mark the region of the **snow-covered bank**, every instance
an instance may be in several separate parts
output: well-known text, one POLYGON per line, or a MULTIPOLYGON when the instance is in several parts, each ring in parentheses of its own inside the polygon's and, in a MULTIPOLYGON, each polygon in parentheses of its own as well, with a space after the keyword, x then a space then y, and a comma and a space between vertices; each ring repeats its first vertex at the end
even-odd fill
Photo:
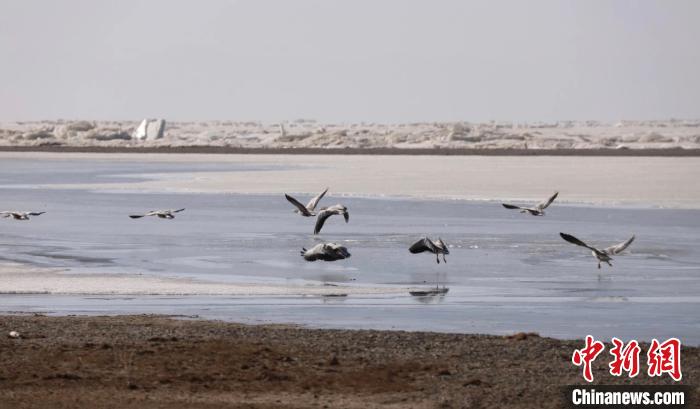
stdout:
POLYGON ((471 123, 467 122, 384 124, 367 123, 345 124, 327 124, 309 120, 273 123, 221 121, 193 122, 165 122, 161 120, 125 121, 57 121, 48 121, 0 123, 0 146, 34 146, 49 145, 79 147, 103 146, 108 147, 168 147, 199 146, 253 148, 374 148, 513 149, 700 149, 700 120, 628 121, 605 123, 594 121, 562 121, 550 123, 521 123, 503 122, 471 123))

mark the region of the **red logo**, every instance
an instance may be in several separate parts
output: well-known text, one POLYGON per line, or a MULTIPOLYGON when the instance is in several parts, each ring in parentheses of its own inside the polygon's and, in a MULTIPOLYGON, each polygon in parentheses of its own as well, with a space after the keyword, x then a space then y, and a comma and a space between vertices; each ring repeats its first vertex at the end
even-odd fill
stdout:
MULTIPOLYGON (((676 338, 671 338, 660 344, 656 339, 652 340, 647 356, 648 372, 649 377, 660 376, 666 373, 670 375, 673 380, 678 381, 682 380, 681 365, 681 342, 676 338)), ((636 340, 632 340, 627 344, 613 336, 612 341, 613 346, 609 352, 614 358, 609 364, 610 374, 614 376, 622 376, 623 372, 627 373, 630 378, 636 377, 640 371, 639 359, 641 348, 636 340)), ((594 340, 593 336, 589 335, 586 338, 586 344, 584 348, 574 351, 572 357, 573 364, 577 366, 583 366, 583 378, 589 382, 593 382, 592 363, 606 347, 602 342, 594 340)))
POLYGON ((671 338, 660 344, 656 339, 653 339, 647 355, 649 368, 648 369, 649 377, 660 376, 664 373, 668 373, 675 381, 680 381, 682 378, 680 358, 680 353, 681 341, 675 338, 671 338))
POLYGON ((586 381, 592 382, 593 378, 591 364, 596 358, 605 348, 604 344, 599 341, 594 341, 593 336, 589 335, 586 338, 586 347, 580 350, 575 350, 572 357, 572 361, 574 365, 579 366, 583 365, 583 376, 586 381))
POLYGON ((614 337, 612 339, 613 347, 610 351, 614 358, 614 360, 609 364, 610 370, 610 374, 614 376, 621 376, 623 371, 627 372, 629 377, 632 378, 637 376, 639 372, 639 357, 641 349, 637 341, 635 340, 630 341, 626 346, 622 341, 614 337))

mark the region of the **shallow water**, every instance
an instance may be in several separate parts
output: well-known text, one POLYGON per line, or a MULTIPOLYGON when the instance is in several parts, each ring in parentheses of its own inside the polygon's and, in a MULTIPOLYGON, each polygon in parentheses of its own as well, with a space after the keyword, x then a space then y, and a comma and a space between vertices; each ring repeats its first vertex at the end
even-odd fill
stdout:
POLYGON ((646 339, 676 337, 689 344, 700 344, 700 210, 594 207, 554 204, 545 217, 532 217, 503 209, 498 203, 338 197, 329 194, 321 205, 344 203, 350 210, 350 224, 337 217, 330 218, 319 237, 312 237, 314 219, 297 216, 284 197, 222 194, 116 193, 82 190, 38 190, 35 184, 137 181, 142 173, 251 170, 251 166, 228 163, 143 163, 139 162, 53 161, 3 160, 0 164, 2 208, 48 211, 28 222, 0 219, 0 259, 45 267, 58 267, 82 274, 139 273, 175 277, 189 277, 220 282, 270 283, 283 284, 301 280, 369 286, 415 287, 433 285, 437 280, 451 288, 446 296, 430 298, 405 295, 326 297, 121 296, 97 297, 86 295, 0 295, 0 311, 37 311, 66 314, 166 313, 256 323, 298 323, 318 327, 364 328, 493 333, 535 331, 548 336, 571 338, 592 334, 599 338, 646 339), (558 237, 560 230, 602 247, 620 242, 634 233, 638 237, 627 253, 613 258, 613 267, 596 268, 596 261, 585 249, 568 244, 558 237), (346 245, 353 256, 345 261, 305 263, 298 251, 321 240, 335 241, 346 245), (422 235, 441 236, 451 247, 446 264, 436 264, 434 255, 411 255, 406 248, 422 235), (126 215, 155 208, 188 208, 174 220, 130 219, 126 215))

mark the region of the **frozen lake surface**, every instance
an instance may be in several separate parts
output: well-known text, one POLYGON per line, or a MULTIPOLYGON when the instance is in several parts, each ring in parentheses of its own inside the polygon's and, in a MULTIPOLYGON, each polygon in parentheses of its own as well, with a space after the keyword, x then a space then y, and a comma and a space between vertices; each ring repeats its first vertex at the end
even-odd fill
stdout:
POLYGON ((332 181, 319 181, 319 189, 329 184, 332 190, 320 205, 345 204, 350 210, 350 224, 337 217, 329 218, 319 238, 312 235, 314 219, 297 216, 284 196, 204 193, 181 193, 71 189, 38 189, 36 185, 61 184, 129 183, 151 173, 266 171, 271 165, 224 163, 184 163, 121 161, 35 161, 24 159, 3 159, 0 163, 1 210, 28 210, 48 212, 27 222, 0 219, 0 260, 39 267, 60 268, 93 279, 101 274, 135 274, 196 279, 220 283, 258 283, 263 284, 310 283, 406 289, 395 293, 337 297, 301 296, 112 295, 70 294, 0 294, 0 312, 42 312, 60 314, 101 314, 160 313, 254 323, 298 323, 315 327, 392 329, 502 334, 528 330, 559 338, 597 337, 645 340, 678 337, 686 344, 700 345, 700 210, 589 206, 554 203, 546 217, 533 217, 504 209, 496 202, 341 197, 333 196, 332 181), (636 233, 637 239, 625 254, 614 257, 613 267, 596 268, 596 261, 585 249, 568 244, 559 237, 559 232, 568 232, 592 244, 607 247, 636 233), (299 250, 323 240, 341 243, 353 254, 349 259, 331 263, 307 263, 299 255, 299 250), (412 255, 406 249, 422 235, 440 236, 451 246, 447 264, 436 264, 434 255, 412 255), (129 219, 126 215, 154 209, 187 207, 175 220, 129 219), (431 286, 437 280, 451 288, 447 295, 436 297, 410 297, 407 288, 431 286))

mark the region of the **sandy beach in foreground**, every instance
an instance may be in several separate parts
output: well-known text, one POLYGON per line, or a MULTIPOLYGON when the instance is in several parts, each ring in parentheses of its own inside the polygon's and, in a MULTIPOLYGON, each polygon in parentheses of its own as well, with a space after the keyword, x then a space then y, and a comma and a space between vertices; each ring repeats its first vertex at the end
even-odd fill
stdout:
MULTIPOLYGON (((24 408, 304 408, 314 407, 353 408, 454 408, 469 407, 492 408, 562 408, 564 403, 563 385, 583 384, 580 369, 571 364, 571 352, 583 346, 582 341, 555 340, 531 334, 514 334, 510 336, 461 335, 411 332, 318 330, 286 326, 250 326, 209 321, 177 320, 156 316, 83 317, 3 316, 0 320, 0 399, 7 407, 24 408), (8 331, 18 331, 22 337, 18 339, 7 338, 8 331)), ((683 376, 682 385, 697 385, 700 378, 700 348, 682 347, 683 376)), ((609 376, 606 357, 594 361, 595 384, 630 384, 629 379, 609 376)), ((670 377, 652 378, 640 375, 633 384, 672 384, 670 377)))
POLYGON ((177 172, 137 175, 147 180, 136 179, 132 182, 31 185, 33 188, 76 189, 153 192, 272 194, 293 193, 317 193, 322 186, 331 185, 331 194, 376 197, 406 197, 434 199, 541 201, 555 190, 560 191, 559 202, 613 205, 634 205, 681 208, 700 208, 700 157, 581 157, 529 156, 430 156, 332 155, 213 155, 191 154, 118 154, 70 153, 0 152, 0 159, 22 159, 76 161, 145 161, 179 163, 215 162, 227 164, 253 165, 259 168, 222 172, 177 172))

